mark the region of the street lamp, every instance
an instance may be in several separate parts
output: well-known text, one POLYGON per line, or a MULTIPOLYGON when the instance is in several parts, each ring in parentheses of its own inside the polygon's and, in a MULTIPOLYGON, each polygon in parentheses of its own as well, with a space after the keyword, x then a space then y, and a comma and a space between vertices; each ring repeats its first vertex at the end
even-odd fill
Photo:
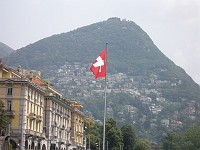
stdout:
POLYGON ((100 149, 101 145, 100 147, 101 144, 99 139, 98 143, 95 143, 99 150, 100 150, 100 149))
MULTIPOLYGON (((88 144, 88 150, 92 150, 90 148, 90 134, 88 134, 88 142, 89 146, 88 144)), ((88 130, 89 128, 88 129, 86 125, 85 127, 85 133, 87 128, 88 130)), ((86 142, 87 137, 84 138, 86 138, 85 140, 86 142)), ((87 135, 86 132, 85 135, 87 135)), ((88 133, 89 133, 89 132, 88 131, 88 133)))

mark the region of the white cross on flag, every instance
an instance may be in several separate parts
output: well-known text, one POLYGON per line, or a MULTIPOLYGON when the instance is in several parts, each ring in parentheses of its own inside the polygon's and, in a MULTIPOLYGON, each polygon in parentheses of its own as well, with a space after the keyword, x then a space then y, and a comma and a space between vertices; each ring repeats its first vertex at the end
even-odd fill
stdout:
POLYGON ((95 77, 95 78, 99 78, 107 76, 106 75, 106 49, 104 49, 96 60, 95 60, 90 68, 90 69, 93 73, 95 77))

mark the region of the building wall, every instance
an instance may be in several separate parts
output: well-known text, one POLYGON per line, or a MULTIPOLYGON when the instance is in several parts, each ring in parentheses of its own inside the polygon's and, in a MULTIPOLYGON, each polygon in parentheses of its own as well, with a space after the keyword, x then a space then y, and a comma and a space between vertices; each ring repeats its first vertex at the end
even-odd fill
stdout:
POLYGON ((44 106, 44 93, 43 93, 38 89, 34 87, 30 86, 28 87, 27 88, 27 93, 26 98, 27 96, 26 105, 26 123, 27 121, 26 129, 29 130, 37 132, 38 134, 42 134, 43 132, 43 122, 44 116, 43 112, 44 106))
POLYGON ((60 148, 67 149, 68 145, 72 144, 70 142, 71 116, 71 109, 69 105, 61 99, 58 98, 54 95, 51 96, 47 96, 45 100, 45 109, 46 114, 45 115, 47 127, 47 137, 49 137, 49 144, 47 145, 55 144, 55 147, 60 148))
POLYGON ((7 114, 11 119, 11 134, 10 138, 16 145, 21 144, 23 148, 30 149, 35 149, 42 148, 49 150, 54 141, 56 148, 65 150, 70 149, 70 147, 76 148, 83 149, 83 132, 84 118, 82 113, 72 106, 65 100, 63 99, 61 94, 53 89, 52 87, 50 88, 51 94, 44 92, 48 87, 41 86, 39 83, 46 84, 38 78, 33 82, 30 78, 20 75, 20 71, 18 72, 11 69, 12 68, 5 67, 0 64, 0 99, 4 101, 7 114))
POLYGON ((84 130, 84 117, 82 113, 77 109, 75 108, 72 113, 72 134, 71 138, 74 142, 74 145, 78 146, 76 147, 79 148, 83 148, 84 146, 84 132, 83 134, 84 130))

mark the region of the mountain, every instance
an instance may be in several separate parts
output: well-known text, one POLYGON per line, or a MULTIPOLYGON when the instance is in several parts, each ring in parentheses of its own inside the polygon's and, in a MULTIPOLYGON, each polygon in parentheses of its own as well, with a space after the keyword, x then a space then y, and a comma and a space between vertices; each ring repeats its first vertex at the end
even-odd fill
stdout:
POLYGON ((66 61, 71 62, 79 61, 78 62, 88 63, 95 58, 94 57, 98 55, 99 51, 105 47, 105 43, 109 41, 108 52, 109 61, 113 69, 114 68, 118 71, 125 72, 130 71, 128 72, 143 73, 144 68, 159 68, 155 65, 160 63, 159 67, 165 66, 166 62, 171 64, 172 62, 163 55, 153 43, 147 34, 137 25, 133 22, 129 21, 122 21, 118 18, 112 18, 105 21, 93 24, 89 26, 83 27, 76 30, 70 32, 52 36, 41 40, 33 44, 27 46, 18 50, 14 53, 9 56, 7 63, 11 65, 19 64, 25 67, 35 68, 39 68, 43 69, 45 66, 60 65, 66 61), (143 66, 144 60, 150 62, 144 65, 143 66), (137 65, 142 66, 142 71, 141 68, 136 68, 137 65), (118 65, 119 59, 122 64, 118 65))
POLYGON ((1 58, 13 52, 14 50, 8 46, 4 44, 1 42, 0 43, 0 56, 1 58))
POLYGON ((15 51, 8 56, 4 58, 4 62, 10 66, 16 66, 20 65, 24 68, 41 70, 44 78, 46 78, 67 97, 80 100, 84 104, 86 114, 93 116, 97 119, 103 120, 103 109, 104 105, 102 100, 104 87, 104 81, 100 79, 95 81, 89 70, 91 64, 105 47, 105 43, 108 42, 107 56, 108 68, 108 97, 107 95, 108 105, 107 112, 109 117, 114 117, 120 126, 125 123, 133 124, 136 128, 140 136, 150 138, 158 142, 162 136, 167 132, 174 130, 182 130, 191 124, 198 124, 200 118, 199 114, 200 98, 200 88, 184 70, 175 64, 160 51, 146 33, 136 24, 132 21, 122 20, 118 18, 110 18, 108 20, 92 24, 69 32, 51 36, 34 43, 15 51))
POLYGON ((97 23, 69 32, 56 35, 46 38, 15 51, 4 60, 6 64, 14 66, 20 65, 25 68, 43 70, 47 75, 49 69, 53 67, 56 68, 62 65, 66 62, 79 62, 83 64, 87 64, 91 63, 105 46, 105 43, 108 42, 108 73, 114 73, 121 72, 130 75, 142 75, 154 73, 158 73, 160 78, 164 79, 177 78, 182 80, 184 88, 180 89, 185 97, 199 99, 199 86, 187 75, 183 69, 177 66, 158 49, 150 38, 138 25, 131 21, 121 20, 118 18, 111 18, 106 21, 97 23), (191 87, 191 94, 187 95, 188 87, 191 87))

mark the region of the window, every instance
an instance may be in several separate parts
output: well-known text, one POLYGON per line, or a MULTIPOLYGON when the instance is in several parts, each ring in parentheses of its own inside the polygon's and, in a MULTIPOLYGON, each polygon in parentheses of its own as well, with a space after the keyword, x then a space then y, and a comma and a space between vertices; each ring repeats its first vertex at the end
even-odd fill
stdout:
POLYGON ((7 94, 8 95, 12 95, 12 87, 8 87, 7 94))
POLYGON ((52 106, 53 110, 52 108, 53 111, 55 109, 54 102, 52 102, 52 106))
POLYGON ((30 89, 28 87, 28 100, 30 100, 30 89))
POLYGON ((41 132, 41 123, 37 123, 39 124, 38 129, 39 132, 41 132))
POLYGON ((30 120, 30 128, 32 131, 32 120, 30 120))
POLYGON ((31 102, 31 106, 30 113, 34 112, 32 110, 32 104, 31 102))
POLYGON ((41 102, 40 98, 40 94, 38 92, 37 97, 37 103, 40 103, 41 102))
POLYGON ((27 121, 26 128, 29 129, 28 126, 29 128, 29 120, 27 118, 27 121))
POLYGON ((29 106, 29 102, 27 100, 27 113, 29 113, 29 108, 30 110, 29 106))
POLYGON ((33 98, 33 90, 31 88, 30 92, 31 96, 31 101, 33 98))
POLYGON ((38 122, 36 122, 36 131, 40 132, 39 131, 39 129, 38 122))
POLYGON ((12 109, 12 102, 11 101, 7 101, 7 110, 11 111, 12 109))

